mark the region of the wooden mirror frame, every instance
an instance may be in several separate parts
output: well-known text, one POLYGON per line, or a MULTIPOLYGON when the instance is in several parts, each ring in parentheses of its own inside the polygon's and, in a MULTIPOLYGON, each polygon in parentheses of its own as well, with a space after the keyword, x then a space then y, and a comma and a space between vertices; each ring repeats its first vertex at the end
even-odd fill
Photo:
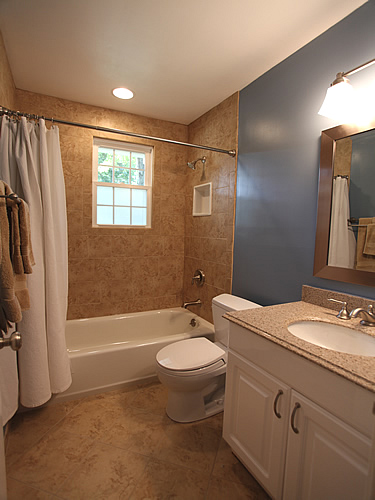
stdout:
POLYGON ((321 136, 320 166, 319 175, 319 186, 317 220, 315 247, 314 268, 313 275, 317 277, 326 279, 370 286, 375 286, 375 272, 371 272, 337 267, 332 266, 328 266, 328 256, 332 194, 333 178, 334 158, 337 140, 370 130, 375 128, 375 124, 366 127, 362 127, 346 124, 322 131, 321 136))

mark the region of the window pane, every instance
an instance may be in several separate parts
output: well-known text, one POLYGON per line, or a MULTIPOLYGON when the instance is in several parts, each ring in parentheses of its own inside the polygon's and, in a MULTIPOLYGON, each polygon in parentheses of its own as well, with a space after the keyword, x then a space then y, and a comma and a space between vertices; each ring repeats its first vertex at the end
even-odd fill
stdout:
POLYGON ((97 209, 97 224, 113 224, 113 207, 105 206, 98 206, 97 209))
POLYGON ((147 191, 145 190, 137 189, 133 189, 132 192, 132 206, 145 207, 147 206, 147 191))
POLYGON ((145 169, 145 154, 143 153, 139 153, 133 152, 132 155, 131 167, 133 168, 140 169, 145 169))
POLYGON ((115 207, 115 219, 114 224, 119 225, 130 225, 130 208, 128 207, 115 207))
POLYGON ((114 188, 115 192, 115 200, 114 204, 117 205, 130 207, 130 192, 131 190, 128 188, 114 188))
POLYGON ((109 167, 98 166, 98 181, 101 182, 112 182, 113 168, 109 167))
POLYGON ((130 168, 130 152, 126 151, 119 150, 115 150, 115 166, 130 168))
POLYGON ((133 208, 132 211, 132 225, 146 225, 146 218, 147 212, 146 208, 133 208))
POLYGON ((110 187, 97 186, 97 204, 100 205, 113 205, 113 189, 114 188, 110 187))
POLYGON ((113 165, 113 150, 108 148, 99 147, 98 150, 98 164, 101 165, 113 165))
POLYGON ((130 178, 130 171, 127 169, 119 168, 115 168, 115 177, 114 182, 117 183, 121 183, 130 184, 129 180, 130 178))
POLYGON ((142 185, 142 187, 145 183, 145 175, 144 171, 140 170, 132 170, 131 173, 131 184, 134 185, 142 185))

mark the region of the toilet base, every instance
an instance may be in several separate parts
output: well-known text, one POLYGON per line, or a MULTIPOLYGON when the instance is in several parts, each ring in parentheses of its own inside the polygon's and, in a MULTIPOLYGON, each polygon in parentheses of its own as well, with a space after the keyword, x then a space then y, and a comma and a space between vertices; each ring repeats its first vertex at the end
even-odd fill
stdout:
POLYGON ((192 422, 204 419, 212 416, 223 411, 224 407, 225 383, 225 373, 218 377, 203 391, 184 392, 169 388, 168 391, 168 400, 166 410, 167 415, 173 420, 177 422, 184 423, 192 422))

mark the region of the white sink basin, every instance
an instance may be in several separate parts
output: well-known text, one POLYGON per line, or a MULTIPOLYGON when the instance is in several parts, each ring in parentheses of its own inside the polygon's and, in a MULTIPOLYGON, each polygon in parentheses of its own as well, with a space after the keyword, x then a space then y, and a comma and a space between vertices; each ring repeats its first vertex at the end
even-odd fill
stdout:
POLYGON ((295 336, 312 344, 339 352, 365 356, 375 356, 375 337, 373 337, 347 327, 334 324, 316 321, 300 321, 289 325, 287 330, 295 336))

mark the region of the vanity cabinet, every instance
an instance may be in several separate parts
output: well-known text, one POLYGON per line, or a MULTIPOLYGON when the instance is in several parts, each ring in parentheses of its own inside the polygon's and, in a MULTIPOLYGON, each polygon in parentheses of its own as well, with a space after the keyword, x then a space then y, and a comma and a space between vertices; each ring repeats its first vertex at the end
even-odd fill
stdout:
POLYGON ((231 324, 228 360, 223 435, 235 454, 274 499, 295 500, 307 499, 312 500, 352 499, 356 500, 373 498, 370 483, 370 469, 374 424, 372 409, 375 399, 374 394, 244 328, 231 324))

